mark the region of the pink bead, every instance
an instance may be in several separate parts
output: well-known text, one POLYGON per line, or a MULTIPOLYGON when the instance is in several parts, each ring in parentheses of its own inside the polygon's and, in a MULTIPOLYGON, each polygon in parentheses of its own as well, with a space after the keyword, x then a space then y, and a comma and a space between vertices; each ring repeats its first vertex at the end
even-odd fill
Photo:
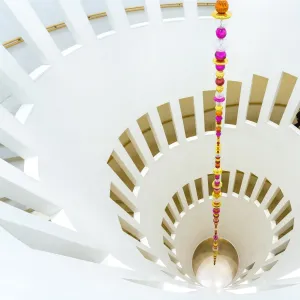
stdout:
POLYGON ((224 102, 225 101, 225 97, 221 97, 215 96, 214 99, 215 102, 220 103, 224 102))
POLYGON ((220 179, 220 175, 215 175, 215 179, 218 179, 216 180, 220 179))
POLYGON ((221 72, 225 70, 225 65, 216 65, 216 70, 221 72))
POLYGON ((220 181, 214 181, 215 186, 219 186, 220 185, 220 181))
POLYGON ((216 36, 220 39, 224 39, 226 37, 227 33, 226 29, 224 27, 221 27, 217 28, 216 32, 216 36))
POLYGON ((216 132, 216 136, 220 137, 221 136, 221 132, 217 131, 219 132, 216 132))
POLYGON ((215 53, 215 57, 218 61, 222 61, 226 59, 226 51, 216 51, 215 53))
POLYGON ((223 116, 216 116, 216 118, 215 118, 217 122, 221 122, 223 118, 221 117, 223 116))
POLYGON ((213 211, 213 213, 218 214, 220 213, 220 208, 214 208, 213 211))
POLYGON ((214 235, 213 239, 216 241, 218 240, 218 235, 214 235))

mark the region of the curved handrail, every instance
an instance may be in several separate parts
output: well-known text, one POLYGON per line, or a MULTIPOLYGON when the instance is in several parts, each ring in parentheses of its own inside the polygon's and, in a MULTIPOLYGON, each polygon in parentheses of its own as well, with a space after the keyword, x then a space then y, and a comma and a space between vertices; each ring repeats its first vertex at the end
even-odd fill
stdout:
MULTIPOLYGON (((7 49, 23 42, 25 41, 22 37, 18 37, 11 40, 7 41, 3 43, 3 46, 7 49)), ((60 22, 46 27, 47 31, 50 32, 61 29, 67 27, 67 26, 64 22, 60 22)), ((183 2, 179 2, 177 3, 161 4, 160 7, 161 9, 170 8, 179 8, 183 7, 183 2)), ((107 16, 107 12, 98 12, 100 13, 96 13, 88 15, 87 16, 89 20, 92 20, 105 17, 107 16)), ((134 6, 136 7, 131 7, 125 8, 126 13, 136 12, 139 11, 143 11, 145 10, 145 6, 134 6)), ((198 7, 205 6, 214 6, 215 4, 216 3, 206 2, 201 2, 196 4, 198 7)))

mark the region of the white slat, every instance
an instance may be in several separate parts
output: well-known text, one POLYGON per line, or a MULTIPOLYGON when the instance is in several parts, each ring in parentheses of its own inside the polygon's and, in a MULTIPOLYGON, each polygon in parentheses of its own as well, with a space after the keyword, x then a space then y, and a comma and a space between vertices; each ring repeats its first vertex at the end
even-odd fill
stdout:
POLYGON ((125 10, 122 0, 105 0, 107 8, 107 12, 109 19, 112 24, 113 29, 120 33, 129 30, 129 23, 125 10))
POLYGON ((114 171, 110 169, 110 175, 111 181, 113 184, 124 197, 131 203, 136 207, 137 201, 135 196, 133 192, 131 192, 128 188, 118 176, 114 171))
POLYGON ((208 185, 208 181, 207 176, 203 176, 202 178, 202 182, 203 194, 204 200, 206 200, 212 195, 209 195, 208 185))
POLYGON ((236 170, 229 170, 230 174, 229 178, 228 189, 227 194, 228 196, 232 195, 234 186, 235 178, 236 174, 236 170))
POLYGON ((175 204, 174 203, 173 198, 169 203, 170 206, 173 214, 177 222, 179 222, 181 218, 179 214, 178 210, 175 204))
POLYGON ((77 44, 83 45, 87 45, 96 40, 96 37, 92 28, 85 12, 81 4, 81 0, 58 0, 58 4, 59 3, 65 16, 65 22, 68 28, 72 34, 77 44))
POLYGON ((278 188, 278 186, 272 185, 265 196, 261 204, 261 207, 264 209, 266 209, 270 203, 278 188))
POLYGON ((150 125, 151 127, 159 148, 161 153, 166 153, 169 151, 169 147, 161 121, 157 110, 156 109, 152 109, 154 110, 149 111, 148 115, 149 117, 150 125))
POLYGON ((290 240, 291 236, 290 234, 292 233, 290 232, 287 234, 275 243, 273 244, 271 252, 272 251, 273 251, 277 248, 284 244, 285 243, 290 240))
POLYGON ((246 190, 248 185, 249 180, 251 175, 250 172, 245 172, 244 174, 242 183, 239 195, 240 198, 243 199, 245 195, 246 190))
POLYGON ((289 201, 286 197, 283 197, 283 198, 273 211, 269 217, 270 220, 274 220, 277 216, 277 215, 283 211, 286 205, 289 201))
POLYGON ((272 78, 269 79, 264 99, 263 100, 262 106, 257 124, 260 125, 269 122, 273 107, 277 94, 278 89, 280 85, 280 79, 278 82, 278 78, 272 78))
POLYGON ((188 207, 187 201, 184 193, 182 189, 179 189, 178 192, 178 197, 182 205, 184 212, 187 212, 189 208, 188 207))
POLYGON ((256 184, 254 188, 249 202, 255 202, 253 201, 257 200, 258 195, 264 183, 265 178, 258 178, 256 182, 256 184))
POLYGON ((9 9, 10 9, 24 30, 22 33, 22 37, 27 44, 34 49, 35 47, 40 54, 43 61, 44 59, 44 63, 49 63, 51 64, 57 60, 61 55, 59 50, 43 24, 30 4, 31 3, 27 0, 18 1, 14 0, 4 0, 9 9))
POLYGON ((300 107, 300 85, 299 78, 298 80, 295 87, 287 106, 281 120, 280 124, 280 128, 283 128, 288 126, 291 125, 300 107))
POLYGON ((198 199, 197 194, 195 183, 196 182, 192 181, 188 183, 189 185, 189 187, 193 203, 196 205, 198 203, 198 199))
POLYGON ((1 72, 5 75, 1 77, 4 82, 17 97, 20 102, 25 103, 29 103, 33 104, 37 102, 38 97, 37 96, 36 89, 32 80, 29 76, 8 51, 0 44, 0 76, 1 72))
POLYGON ((152 25, 155 25, 162 24, 162 15, 160 7, 160 1, 158 0, 145 0, 145 4, 146 12, 148 16, 149 23, 152 25))
POLYGON ((169 217, 165 214, 164 219, 164 220, 169 228, 170 228, 172 233, 175 233, 176 231, 176 229, 174 225, 171 221, 169 217))
POLYGON ((29 147, 31 139, 29 134, 21 123, 17 121, 17 119, 4 108, 0 105, 1 124, 0 135, 0 143, 7 147, 7 148, 20 156, 25 159, 31 157, 35 156, 34 151, 29 147))
POLYGON ((183 2, 184 10, 184 14, 187 21, 196 21, 198 17, 197 4, 197 0, 184 0, 183 2))
POLYGON ((246 78, 244 82, 243 80, 241 91, 239 103, 239 106, 237 120, 237 126, 240 126, 244 124, 246 120, 250 97, 252 85, 252 82, 253 76, 247 76, 250 78, 246 78))
POLYGON ((171 111, 172 115, 173 122, 175 129, 178 143, 181 144, 186 142, 186 138, 184 128, 182 116, 180 108, 179 101, 172 101, 170 104, 171 111))
POLYGON ((145 166, 150 167, 154 162, 154 160, 152 154, 144 137, 137 123, 135 123, 128 129, 128 134, 136 150, 138 151, 145 166))
POLYGON ((135 186, 139 186, 140 183, 142 179, 142 175, 141 174, 133 162, 131 158, 119 140, 118 140, 115 148, 114 151, 116 155, 112 155, 120 165, 120 166, 124 167, 124 170, 126 173, 130 178, 135 185, 135 186), (125 171, 128 170, 129 174, 125 171))
MULTIPOLYGON (((280 231, 283 227, 293 219, 293 217, 292 213, 289 213, 278 225, 277 224, 273 230, 274 235, 275 234, 280 231)), ((285 237, 281 239, 279 240, 282 241, 285 237)))
POLYGON ((196 132, 197 136, 201 136, 204 135, 205 131, 204 121, 204 117, 203 98, 203 93, 201 92, 194 96, 194 106, 195 114, 196 132))

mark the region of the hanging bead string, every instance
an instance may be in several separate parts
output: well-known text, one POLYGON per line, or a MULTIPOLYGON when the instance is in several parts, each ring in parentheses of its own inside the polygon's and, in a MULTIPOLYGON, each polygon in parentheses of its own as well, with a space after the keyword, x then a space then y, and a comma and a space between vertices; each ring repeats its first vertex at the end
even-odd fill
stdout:
POLYGON ((215 157, 214 180, 212 184, 213 190, 212 196, 213 216, 214 230, 212 252, 213 250, 213 259, 214 265, 216 264, 219 248, 219 243, 218 228, 220 212, 222 192, 221 194, 222 183, 221 178, 222 174, 221 163, 221 135, 222 129, 223 109, 223 105, 225 101, 225 97, 223 93, 225 81, 224 76, 224 72, 227 61, 227 56, 226 52, 223 48, 223 42, 227 34, 226 28, 223 25, 223 20, 230 18, 232 16, 228 11, 229 6, 227 0, 218 0, 215 6, 216 10, 213 14, 213 17, 220 20, 220 24, 216 31, 216 35, 219 42, 219 47, 215 53, 215 57, 214 61, 216 69, 216 93, 214 97, 214 100, 216 104, 215 109, 215 125, 216 138, 215 157))

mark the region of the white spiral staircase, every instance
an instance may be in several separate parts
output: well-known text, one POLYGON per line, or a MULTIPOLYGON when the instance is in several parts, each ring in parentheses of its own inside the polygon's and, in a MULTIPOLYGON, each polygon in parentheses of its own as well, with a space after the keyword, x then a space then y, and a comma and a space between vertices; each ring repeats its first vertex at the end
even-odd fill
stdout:
POLYGON ((231 284, 224 289, 207 289, 200 284, 193 269, 193 255, 198 245, 211 236, 213 227, 210 200, 214 149, 213 110, 214 69, 212 64, 216 23, 209 15, 213 7, 188 0, 175 4, 171 1, 73 0, 1 0, 0 15, 2 20, 0 56, 0 144, 0 237, 1 245, 0 292, 4 299, 153 299, 208 299, 245 297, 250 299, 298 299, 300 294, 299 226, 300 206, 298 197, 300 132, 293 124, 300 106, 299 71, 296 59, 300 38, 291 28, 299 28, 298 12, 300 5, 296 0, 243 2, 236 0, 229 1, 233 16, 228 23, 228 57, 225 122, 222 134, 223 202, 220 224, 220 236, 231 242, 238 254, 238 271, 231 284))

